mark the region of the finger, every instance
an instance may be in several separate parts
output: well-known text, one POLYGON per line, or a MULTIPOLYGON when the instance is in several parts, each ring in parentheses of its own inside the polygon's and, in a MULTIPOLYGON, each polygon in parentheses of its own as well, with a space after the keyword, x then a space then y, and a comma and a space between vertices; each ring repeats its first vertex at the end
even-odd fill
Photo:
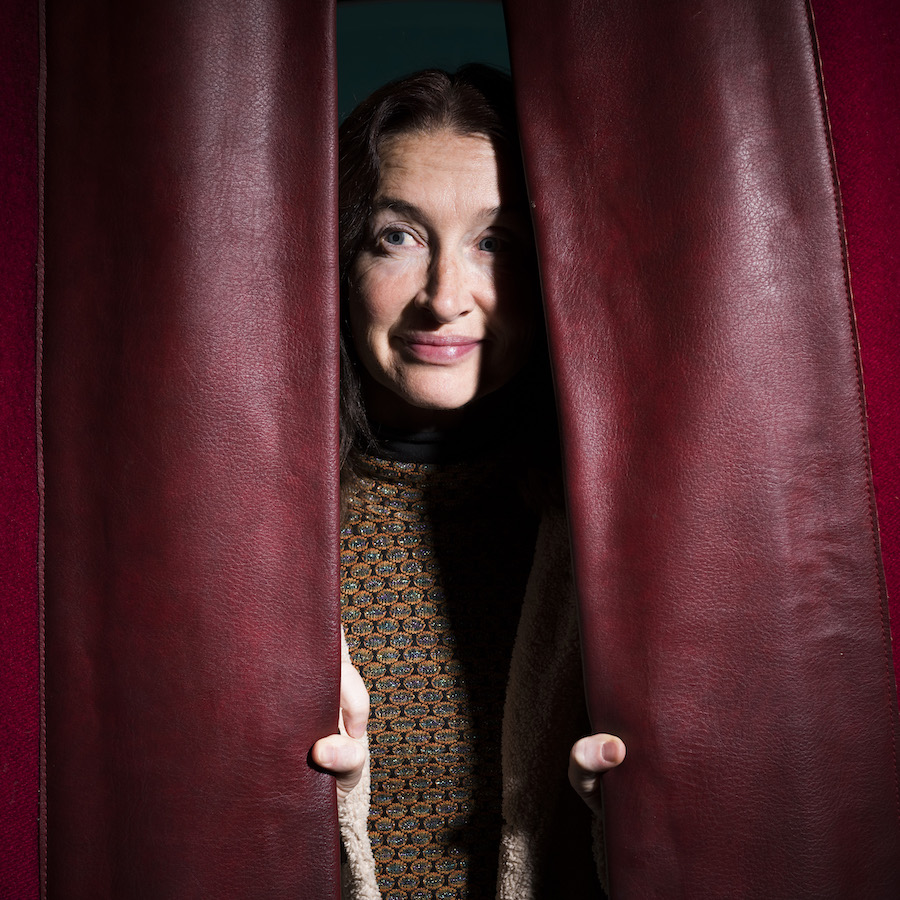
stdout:
POLYGON ((592 809, 599 812, 600 802, 600 775, 620 764, 625 758, 625 745, 619 738, 606 734, 597 734, 580 739, 573 747, 570 756, 568 776, 572 786, 592 809))
POLYGON ((370 709, 368 693, 361 677, 351 662, 344 661, 341 666, 340 703, 344 727, 348 734, 354 738, 361 738, 365 733, 370 709))
POLYGON ((353 790, 360 780, 365 762, 366 754, 364 745, 358 741, 342 735, 332 735, 321 739, 314 744, 311 753, 313 762, 336 777, 338 790, 346 794, 353 790))

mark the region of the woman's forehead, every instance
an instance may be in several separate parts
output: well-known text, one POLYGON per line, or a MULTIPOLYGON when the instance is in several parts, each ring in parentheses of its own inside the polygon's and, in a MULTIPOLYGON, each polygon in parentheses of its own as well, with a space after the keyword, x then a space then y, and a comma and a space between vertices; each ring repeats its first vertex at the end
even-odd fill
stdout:
POLYGON ((445 194, 447 200, 467 196, 487 207, 516 205, 515 191, 510 190, 511 174, 503 154, 498 154, 492 139, 480 134, 463 134, 447 129, 434 131, 405 133, 393 136, 384 142, 380 149, 380 174, 375 199, 376 205, 388 197, 416 203, 418 198, 434 200, 445 194))
POLYGON ((448 128, 427 131, 405 132, 385 138, 379 146, 379 156, 382 173, 387 169, 403 170, 444 164, 450 158, 455 162, 467 158, 479 164, 488 164, 496 168, 498 159, 493 143, 487 136, 479 134, 461 134, 448 128))

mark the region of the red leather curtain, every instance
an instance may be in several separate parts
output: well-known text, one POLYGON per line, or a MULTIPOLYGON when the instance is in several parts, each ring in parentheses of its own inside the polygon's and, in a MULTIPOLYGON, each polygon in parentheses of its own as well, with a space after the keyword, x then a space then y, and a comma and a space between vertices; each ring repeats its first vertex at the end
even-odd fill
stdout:
POLYGON ((46 661, 47 890, 50 897, 337 897, 338 858, 333 781, 309 768, 306 754, 315 739, 335 729, 338 695, 336 430, 337 378, 334 9, 320 0, 183 2, 179 0, 61 0, 47 5, 43 345, 46 661))
POLYGON ((887 614, 865 433, 865 417, 837 189, 810 17, 802 0, 706 0, 692 4, 643 0, 556 4, 518 0, 507 5, 509 36, 560 405, 576 578, 580 597, 587 693, 594 727, 622 735, 629 749, 625 765, 605 777, 606 833, 613 898, 732 897, 895 898, 900 884, 900 802, 896 754, 898 727, 887 614))
MULTIPOLYGON (((48 297, 44 362, 48 530, 49 893, 54 896, 334 896, 334 837, 328 790, 290 753, 333 727, 335 630, 317 603, 316 565, 331 591, 335 568, 315 535, 332 534, 327 507, 302 493, 301 481, 326 497, 332 483, 322 443, 303 444, 312 420, 332 421, 333 388, 315 380, 334 364, 311 334, 333 334, 323 292, 334 260, 304 282, 297 253, 272 249, 296 233, 321 256, 333 247, 333 225, 311 173, 329 151, 331 12, 320 3, 66 3, 50 4, 48 28, 48 297), (266 207, 265 171, 298 202, 266 207), (265 96, 278 82, 286 118, 271 123, 265 96), (268 303, 303 281, 302 308, 268 303), (300 412, 272 429, 258 427, 276 407, 300 412), (288 333, 304 336, 293 348, 271 349, 288 333), (309 499, 322 530, 310 527, 309 499)), ((767 566, 756 589, 746 585, 747 560, 761 548, 747 539, 773 523, 750 518, 754 528, 709 529, 704 506, 686 506, 697 548, 731 547, 713 560, 729 595, 716 605, 708 554, 673 587, 664 564, 679 555, 670 538, 684 517, 651 461, 678 444, 670 422, 686 409, 663 390, 658 416, 638 404, 639 423, 661 429, 662 445, 639 439, 626 496, 655 503, 634 528, 635 590, 653 613, 634 622, 637 672, 609 702, 622 705, 659 673, 640 655, 651 642, 667 667, 690 629, 703 653, 709 613, 738 617, 717 647, 716 675, 699 663, 681 672, 682 703, 659 698, 643 715, 667 756, 652 768, 632 741, 633 783, 625 768, 610 780, 614 894, 630 895, 675 897, 673 847, 696 886, 698 867, 710 866, 711 896, 804 896, 837 896, 896 896, 854 872, 896 853, 896 816, 855 821, 860 786, 883 781, 888 742, 871 740, 863 757, 805 779, 792 727, 784 734, 746 708, 786 692, 812 715, 845 713, 848 693, 868 684, 865 665, 835 686, 833 669, 809 674, 793 666, 784 684, 766 670, 794 645, 759 646, 760 626, 742 634, 747 608, 778 593, 767 566), (799 821, 787 838, 805 842, 794 858, 765 818, 781 800, 806 817, 808 797, 819 803, 822 822, 799 821), (640 876, 633 876, 631 835, 660 835, 640 876), (688 575, 706 586, 685 629, 684 616, 688 575), (640 583, 658 564, 660 589, 640 583), (636 482, 649 474, 652 488, 642 497, 636 482), (822 826, 842 829, 839 848, 822 826)), ((702 228, 729 193, 710 192, 723 163, 711 135, 748 111, 743 88, 784 96, 788 60, 808 77, 812 56, 797 45, 800 7, 766 2, 692 5, 688 22, 673 3, 535 4, 520 0, 509 9, 519 85, 531 92, 524 116, 534 130, 543 113, 560 126, 560 177, 572 171, 576 218, 593 201, 605 228, 639 239, 638 303, 661 277, 651 264, 678 241, 647 240, 681 228, 666 211, 684 210, 690 251, 673 256, 674 323, 692 318, 681 272, 700 285, 700 262, 723 263, 722 240, 705 241, 702 228), (640 200, 641 223, 620 229, 593 195, 622 205, 647 184, 669 202, 640 200), (599 145, 602 188, 590 189, 584 148, 599 145), (610 179, 634 147, 642 149, 625 184, 610 179), (692 140, 711 172, 692 171, 685 141, 692 140), (718 34, 734 58, 701 52, 718 34), (637 140, 634 122, 649 113, 651 133, 637 140), (610 157, 606 135, 630 140, 610 157), (779 39, 785 8, 794 22, 779 39), (719 97, 716 85, 742 89, 719 97)), ((2 247, 3 572, 0 760, 5 790, 0 820, 0 886, 11 899, 37 897, 38 676, 33 364, 37 201, 38 3, 15 0, 3 5, 0 80, 5 210, 2 247)), ((896 344, 897 208, 896 16, 891 0, 815 2, 860 324, 885 551, 897 545, 890 353, 896 344)), ((652 308, 647 335, 656 339, 633 376, 671 370, 673 328, 652 308)), ((796 655, 829 638, 820 596, 809 600, 796 655)), ((769 419, 784 428, 809 423, 810 391, 799 391, 796 420, 780 386, 769 419)), ((587 330, 598 321, 588 290, 574 295, 587 330)), ((575 234, 566 261, 597 249, 596 239, 575 234)), ((749 438, 760 433, 756 401, 740 408, 749 438)), ((773 134, 766 126, 745 146, 765 159, 773 134)), ((734 469, 733 482, 759 488, 760 469, 734 469)), ((670 465, 705 482, 706 474, 677 452, 670 465)), ((786 166, 783 183, 792 197, 808 177, 786 166)), ((748 364, 779 362, 750 341, 748 364)), ((617 367, 635 340, 632 327, 621 352, 599 357, 617 367)), ((721 477, 716 442, 701 457, 721 477)), ((845 317, 840 303, 815 311, 820 318, 845 317)), ((581 329, 573 325, 564 340, 570 359, 581 329)), ((693 384, 690 368, 677 377, 675 394, 693 384)), ((821 348, 799 344, 815 369, 821 348)), ((871 638, 873 613, 852 646, 871 638)), ((785 163, 776 140, 769 173, 785 163)), ((835 352, 847 372, 845 331, 835 352)), ((616 278, 606 271, 594 295, 616 278)))

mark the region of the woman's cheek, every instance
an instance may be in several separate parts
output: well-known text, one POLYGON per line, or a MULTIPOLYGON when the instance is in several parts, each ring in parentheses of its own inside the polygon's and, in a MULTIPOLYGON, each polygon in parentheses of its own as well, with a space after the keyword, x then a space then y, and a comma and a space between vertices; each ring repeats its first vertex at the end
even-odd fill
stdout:
POLYGON ((415 293, 414 281, 416 267, 415 261, 388 259, 379 261, 367 270, 360 283, 359 298, 364 309, 364 315, 381 324, 391 324, 400 318, 406 306, 414 299, 415 293))

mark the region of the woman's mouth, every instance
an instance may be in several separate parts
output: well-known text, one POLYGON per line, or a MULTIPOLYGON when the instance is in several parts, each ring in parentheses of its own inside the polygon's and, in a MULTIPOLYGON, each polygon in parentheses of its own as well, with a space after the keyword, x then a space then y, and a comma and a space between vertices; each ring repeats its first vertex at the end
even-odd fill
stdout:
POLYGON ((434 364, 451 364, 461 359, 478 348, 482 343, 481 339, 469 336, 453 335, 440 335, 424 333, 414 333, 401 336, 400 341, 404 352, 418 361, 434 364))

